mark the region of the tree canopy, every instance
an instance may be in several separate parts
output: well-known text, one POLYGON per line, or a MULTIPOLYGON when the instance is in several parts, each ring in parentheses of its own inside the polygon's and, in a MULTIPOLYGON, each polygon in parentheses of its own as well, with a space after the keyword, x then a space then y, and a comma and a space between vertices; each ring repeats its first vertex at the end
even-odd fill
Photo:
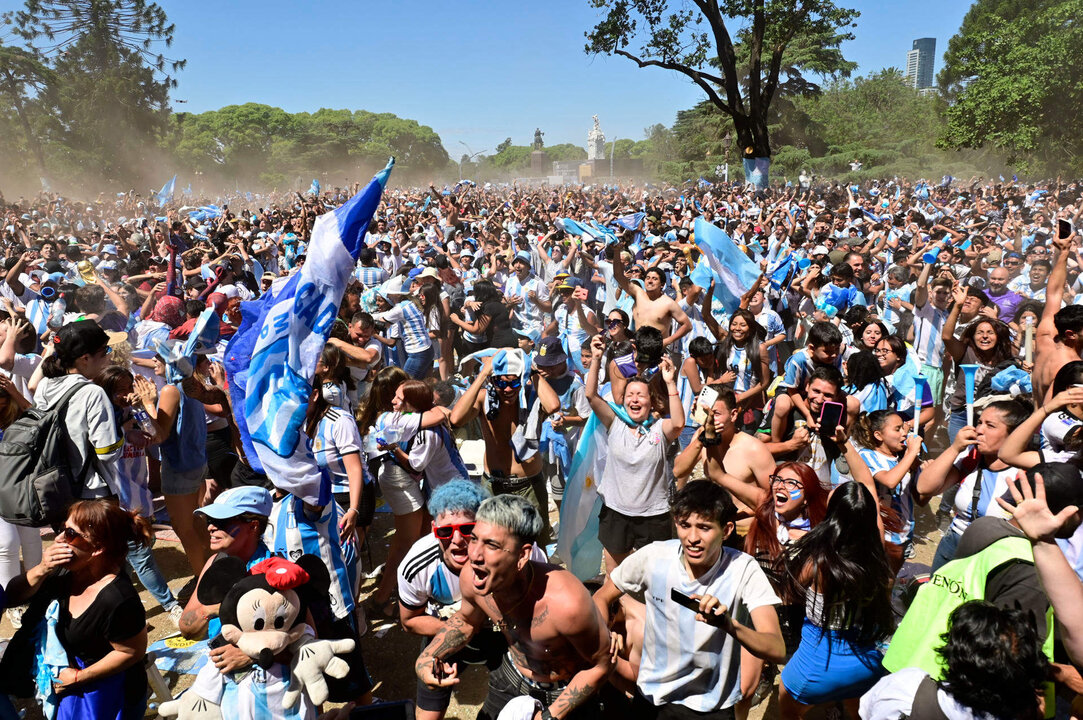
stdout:
POLYGON ((1083 0, 978 0, 965 18, 959 33, 950 42, 939 81, 951 101, 946 111, 947 125, 940 142, 946 148, 993 147, 1004 151, 1020 165, 1051 170, 1083 171, 1083 140, 1075 124, 1065 120, 1079 117, 1083 109, 1083 77, 1078 70, 1083 64, 1083 0))
POLYGON ((661 0, 588 0, 593 7, 606 11, 604 16, 587 34, 586 52, 620 55, 637 63, 641 67, 659 67, 685 75, 702 90, 713 107, 731 117, 739 146, 747 157, 770 157, 772 151, 769 127, 771 106, 780 94, 815 92, 816 85, 805 78, 806 71, 826 75, 850 73, 854 66, 846 62, 839 49, 842 42, 853 37, 845 28, 852 25, 859 12, 838 6, 829 0, 695 0, 690 3, 668 3, 661 0))

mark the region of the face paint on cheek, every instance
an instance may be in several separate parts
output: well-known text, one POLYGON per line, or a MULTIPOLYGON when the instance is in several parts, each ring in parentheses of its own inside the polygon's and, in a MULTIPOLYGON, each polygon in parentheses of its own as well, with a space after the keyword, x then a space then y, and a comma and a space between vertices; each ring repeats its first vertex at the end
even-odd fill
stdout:
POLYGON ((803 490, 799 489, 790 489, 789 492, 789 496, 791 500, 800 500, 803 496, 803 490))

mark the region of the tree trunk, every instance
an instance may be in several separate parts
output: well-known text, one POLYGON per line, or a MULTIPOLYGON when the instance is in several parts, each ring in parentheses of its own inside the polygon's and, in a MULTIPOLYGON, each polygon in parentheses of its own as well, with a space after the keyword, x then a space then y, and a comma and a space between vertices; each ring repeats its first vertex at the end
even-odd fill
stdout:
POLYGON ((770 150, 769 137, 766 121, 756 116, 734 115, 733 119, 740 152, 743 162, 746 181, 752 183, 760 190, 767 188, 770 161, 770 150))

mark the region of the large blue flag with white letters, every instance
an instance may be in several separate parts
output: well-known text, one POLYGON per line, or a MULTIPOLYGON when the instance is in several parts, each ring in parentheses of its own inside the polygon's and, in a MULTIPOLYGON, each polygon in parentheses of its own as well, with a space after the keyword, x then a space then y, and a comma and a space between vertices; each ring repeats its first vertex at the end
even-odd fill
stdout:
POLYGON ((322 476, 303 428, 317 362, 332 329, 340 303, 394 162, 393 158, 362 191, 340 207, 317 218, 308 249, 308 262, 297 272, 258 301, 242 304, 243 322, 226 350, 226 365, 234 388, 234 410, 248 459, 254 468, 262 469, 275 486, 317 506, 328 503, 330 486, 321 481, 322 476))

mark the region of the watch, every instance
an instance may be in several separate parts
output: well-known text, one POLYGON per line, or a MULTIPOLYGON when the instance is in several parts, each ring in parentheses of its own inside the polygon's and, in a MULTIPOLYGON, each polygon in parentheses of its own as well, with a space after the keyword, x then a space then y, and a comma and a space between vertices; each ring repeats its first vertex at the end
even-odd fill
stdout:
POLYGON ((541 710, 541 720, 555 720, 554 716, 550 712, 548 707, 543 707, 541 710))

